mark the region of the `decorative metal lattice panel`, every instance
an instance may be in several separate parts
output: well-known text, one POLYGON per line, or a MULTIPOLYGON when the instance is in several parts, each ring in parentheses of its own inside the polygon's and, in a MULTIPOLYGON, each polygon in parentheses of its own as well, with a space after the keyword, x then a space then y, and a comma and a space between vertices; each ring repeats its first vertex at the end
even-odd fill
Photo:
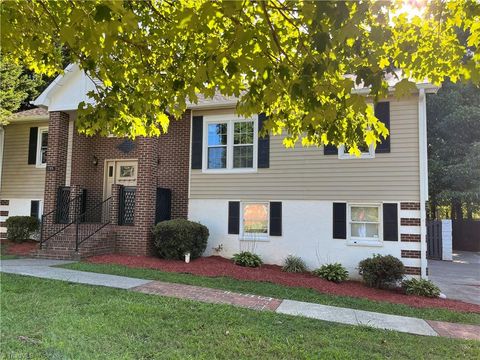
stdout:
POLYGON ((57 196, 56 217, 56 223, 65 224, 69 222, 70 206, 70 187, 60 187, 57 192, 57 196))
POLYGON ((135 205, 136 187, 122 187, 120 192, 119 207, 119 225, 134 225, 135 209, 135 205))

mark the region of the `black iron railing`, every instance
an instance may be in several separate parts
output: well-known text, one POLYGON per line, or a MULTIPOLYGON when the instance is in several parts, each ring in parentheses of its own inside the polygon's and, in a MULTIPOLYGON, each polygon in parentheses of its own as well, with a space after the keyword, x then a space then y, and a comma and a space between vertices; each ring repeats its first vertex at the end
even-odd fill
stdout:
POLYGON ((135 207, 136 191, 136 187, 121 187, 119 194, 119 206, 118 221, 119 225, 134 225, 135 217, 135 207))
POLYGON ((112 197, 110 197, 105 200, 91 207, 77 216, 75 220, 76 225, 75 244, 75 251, 78 251, 80 245, 103 228, 110 224, 111 220, 111 209, 112 197))
MULTIPOLYGON (((67 200, 62 200, 61 206, 54 209, 48 213, 42 215, 40 233, 40 242, 39 246, 40 250, 46 242, 60 233, 70 226, 75 223, 76 214, 78 214, 84 202, 84 192, 75 197, 67 200)), ((65 188, 62 188, 63 196, 66 192, 65 188)), ((70 194, 69 190, 67 194, 70 194)), ((57 205, 59 203, 57 199, 57 205)))

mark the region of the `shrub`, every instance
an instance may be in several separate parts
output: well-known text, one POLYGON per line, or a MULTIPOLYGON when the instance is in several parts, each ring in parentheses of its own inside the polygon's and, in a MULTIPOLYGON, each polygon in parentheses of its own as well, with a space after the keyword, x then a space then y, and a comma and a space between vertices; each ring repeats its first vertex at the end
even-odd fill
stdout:
POLYGON ((175 220, 162 221, 155 226, 153 231, 154 237, 154 245, 159 256, 166 259, 184 259, 185 253, 190 253, 190 257, 193 259, 200 257, 206 249, 209 233, 208 228, 201 224, 183 219, 173 219, 175 220))
POLYGON ((6 220, 7 232, 7 239, 16 242, 23 242, 30 239, 34 232, 38 231, 39 227, 39 221, 37 218, 29 216, 11 216, 6 220))
POLYGON ((439 297, 440 293, 440 289, 436 285, 430 281, 425 279, 419 279, 414 278, 402 281, 402 286, 406 294, 411 295, 415 295, 433 298, 439 297))
POLYGON ((307 268, 305 262, 299 257, 291 255, 290 255, 285 258, 284 263, 282 269, 282 271, 286 272, 295 273, 299 273, 306 272, 307 268))
POLYGON ((242 252, 235 254, 234 254, 232 259, 235 264, 238 265, 248 267, 258 267, 263 263, 260 257, 256 254, 246 251, 242 251, 242 252))
POLYGON ((405 271, 403 263, 396 257, 390 255, 382 256, 377 254, 372 257, 362 260, 359 264, 359 273, 363 278, 363 279, 368 286, 378 288, 386 288, 394 286, 403 278, 405 271))
POLYGON ((331 264, 327 264, 323 265, 319 268, 313 271, 313 274, 327 280, 332 282, 339 283, 348 279, 348 271, 339 263, 335 263, 331 264))

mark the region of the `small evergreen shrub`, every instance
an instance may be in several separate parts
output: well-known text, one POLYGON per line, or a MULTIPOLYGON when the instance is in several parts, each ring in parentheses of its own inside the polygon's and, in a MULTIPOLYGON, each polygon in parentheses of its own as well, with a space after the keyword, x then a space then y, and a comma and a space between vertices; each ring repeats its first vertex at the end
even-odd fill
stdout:
POLYGON ((403 263, 397 258, 391 255, 382 256, 377 254, 372 257, 362 260, 359 264, 359 273, 363 278, 367 286, 378 288, 386 288, 396 286, 403 278, 405 271, 403 263))
POLYGON ((162 258, 183 260, 186 253, 190 253, 190 257, 193 259, 200 257, 204 252, 206 248, 209 235, 209 231, 207 227, 201 224, 183 219, 176 219, 159 222, 153 229, 154 238, 154 246, 158 254, 162 258))
POLYGON ((313 271, 313 274, 322 278, 326 280, 331 281, 337 283, 343 282, 343 281, 347 280, 349 275, 347 270, 339 263, 334 263, 328 264, 323 265, 319 268, 313 271))
POLYGON ((402 283, 402 287, 407 295, 415 295, 433 298, 439 297, 440 293, 440 289, 433 283, 430 280, 413 278, 408 280, 404 280, 402 283))
POLYGON ((247 251, 243 251, 241 252, 233 255, 232 261, 233 259, 234 264, 246 267, 258 267, 263 263, 260 257, 256 254, 247 251))
POLYGON ((286 272, 295 273, 302 273, 307 271, 307 268, 305 262, 299 257, 291 255, 290 255, 285 258, 284 263, 282 269, 282 271, 286 272))
POLYGON ((38 231, 40 223, 38 219, 34 217, 28 216, 11 216, 6 220, 7 234, 7 239, 15 242, 20 243, 29 240, 34 232, 38 231))

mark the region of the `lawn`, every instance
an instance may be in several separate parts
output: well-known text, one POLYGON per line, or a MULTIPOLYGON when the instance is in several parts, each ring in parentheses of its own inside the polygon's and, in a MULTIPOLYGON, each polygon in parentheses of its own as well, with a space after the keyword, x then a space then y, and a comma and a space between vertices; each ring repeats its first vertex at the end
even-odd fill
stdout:
POLYGON ((127 291, 12 275, 2 273, 1 286, 1 332, 2 358, 61 359, 143 359, 160 358, 177 359, 200 358, 206 359, 221 358, 261 358, 265 359, 292 358, 315 358, 336 359, 341 358, 370 359, 390 358, 401 359, 443 359, 448 358, 475 359, 480 357, 480 342, 417 336, 382 330, 333 324, 320 321, 251 310, 148 295, 127 291))
POLYGON ((401 304, 395 304, 351 297, 326 294, 310 289, 295 287, 290 287, 271 283, 239 280, 227 277, 218 277, 214 278, 181 273, 164 272, 151 269, 140 269, 119 265, 94 264, 81 262, 64 265, 62 267, 78 270, 118 275, 186 284, 222 289, 283 299, 288 299, 318 303, 322 304, 366 310, 384 313, 416 317, 425 319, 475 324, 480 324, 480 313, 464 313, 438 308, 417 308, 401 304))

